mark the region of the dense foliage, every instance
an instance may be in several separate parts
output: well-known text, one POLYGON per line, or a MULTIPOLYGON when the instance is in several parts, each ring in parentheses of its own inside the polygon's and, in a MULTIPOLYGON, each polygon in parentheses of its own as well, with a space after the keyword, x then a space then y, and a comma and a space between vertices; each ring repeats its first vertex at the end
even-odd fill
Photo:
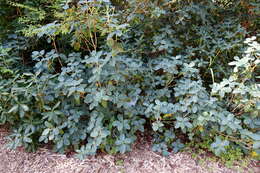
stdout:
POLYGON ((135 0, 122 1, 114 0, 84 0, 67 2, 63 0, 43 0, 21 1, 12 0, 0 2, 1 23, 0 62, 0 124, 9 124, 12 130, 10 147, 23 146, 32 151, 40 144, 49 143, 58 153, 74 149, 80 158, 94 154, 98 151, 105 151, 109 153, 123 153, 131 150, 131 145, 137 140, 137 135, 146 131, 153 137, 153 150, 168 156, 170 151, 179 152, 188 142, 201 143, 209 141, 207 148, 219 156, 231 149, 240 150, 245 154, 250 154, 254 157, 260 157, 260 91, 259 87, 260 39, 260 3, 255 0, 243 0, 239 1, 225 0, 135 0))

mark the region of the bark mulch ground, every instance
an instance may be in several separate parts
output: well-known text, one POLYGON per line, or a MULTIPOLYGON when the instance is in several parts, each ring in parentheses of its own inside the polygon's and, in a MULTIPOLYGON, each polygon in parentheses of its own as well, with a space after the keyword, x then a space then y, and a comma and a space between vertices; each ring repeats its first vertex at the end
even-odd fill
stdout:
POLYGON ((9 133, 4 129, 0 127, 0 173, 89 173, 93 172, 102 173, 159 173, 208 173, 206 172, 218 173, 253 172, 260 173, 260 169, 251 165, 244 167, 240 165, 228 168, 219 162, 215 161, 209 161, 202 158, 201 159, 193 159, 190 152, 181 152, 176 154, 172 154, 168 157, 164 157, 152 151, 149 144, 135 144, 133 151, 123 155, 118 155, 114 156, 105 154, 99 154, 96 156, 89 157, 82 161, 75 158, 60 154, 54 153, 47 149, 42 148, 34 153, 30 153, 26 152, 21 148, 14 150, 10 150, 5 147, 6 142, 5 136, 9 133))

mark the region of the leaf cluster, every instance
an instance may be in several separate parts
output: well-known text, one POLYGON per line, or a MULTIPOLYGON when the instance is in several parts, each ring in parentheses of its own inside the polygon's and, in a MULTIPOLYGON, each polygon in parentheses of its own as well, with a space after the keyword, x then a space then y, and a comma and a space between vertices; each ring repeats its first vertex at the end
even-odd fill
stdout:
POLYGON ((243 22, 245 14, 240 14, 242 7, 252 11, 260 7, 252 0, 244 4, 240 1, 204 1, 135 0, 118 2, 106 0, 68 2, 58 1, 25 1, 20 3, 10 2, 3 7, 6 13, 13 13, 12 7, 22 11, 10 24, 13 34, 5 33, 7 40, 1 41, 0 54, 0 124, 11 124, 12 130, 10 147, 24 146, 28 149, 35 150, 38 145, 45 143, 51 144, 56 152, 65 152, 71 149, 77 152, 78 158, 83 158, 87 155, 93 155, 100 151, 111 153, 123 153, 131 150, 131 145, 137 140, 137 133, 149 132, 153 138, 153 150, 168 155, 171 151, 177 152, 183 149, 187 141, 206 141, 214 138, 205 147, 218 156, 225 154, 234 148, 240 150, 245 154, 254 153, 254 157, 258 157, 260 150, 260 110, 259 69, 260 45, 256 27, 258 20, 256 11, 251 13, 252 27, 246 27, 243 22))

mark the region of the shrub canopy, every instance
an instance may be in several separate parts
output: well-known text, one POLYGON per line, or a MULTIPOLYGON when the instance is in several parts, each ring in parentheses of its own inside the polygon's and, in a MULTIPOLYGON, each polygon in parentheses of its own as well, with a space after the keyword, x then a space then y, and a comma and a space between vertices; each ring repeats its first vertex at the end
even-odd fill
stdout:
POLYGON ((260 60, 259 27, 260 4, 253 0, 131 0, 126 1, 110 0, 75 0, 66 2, 62 0, 10 1, 0 2, 0 29, 0 123, 9 124, 12 129, 10 147, 23 146, 32 151, 40 144, 49 142, 55 151, 64 152, 70 149, 75 150, 80 158, 90 155, 96 154, 98 150, 113 153, 131 151, 131 145, 137 140, 137 134, 146 131, 153 137, 153 150, 168 156, 170 151, 177 152, 183 148, 188 141, 198 142, 209 141, 207 148, 219 156, 231 149, 238 149, 255 157, 260 157, 260 115, 259 64, 260 60))

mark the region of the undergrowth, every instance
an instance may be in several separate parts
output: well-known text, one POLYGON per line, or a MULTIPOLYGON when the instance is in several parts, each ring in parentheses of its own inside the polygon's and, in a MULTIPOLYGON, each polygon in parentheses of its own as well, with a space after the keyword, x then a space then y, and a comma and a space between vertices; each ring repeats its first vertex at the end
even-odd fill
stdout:
POLYGON ((82 159, 88 155, 93 155, 100 151, 111 153, 124 153, 131 150, 131 146, 137 139, 136 134, 146 132, 153 136, 153 150, 165 155, 185 149, 185 145, 210 151, 229 164, 247 155, 259 160, 260 148, 260 115, 259 64, 260 60, 259 27, 259 3, 254 0, 239 1, 227 0, 189 0, 185 1, 173 0, 141 0, 119 1, 100 0, 92 1, 66 1, 62 0, 48 1, 19 1, 11 0, 0 3, 0 11, 6 18, 1 17, 0 68, 0 124, 8 124, 12 129, 9 147, 14 148, 22 146, 33 152, 40 144, 49 143, 55 151, 63 153, 71 149, 77 152, 77 156, 82 159))

